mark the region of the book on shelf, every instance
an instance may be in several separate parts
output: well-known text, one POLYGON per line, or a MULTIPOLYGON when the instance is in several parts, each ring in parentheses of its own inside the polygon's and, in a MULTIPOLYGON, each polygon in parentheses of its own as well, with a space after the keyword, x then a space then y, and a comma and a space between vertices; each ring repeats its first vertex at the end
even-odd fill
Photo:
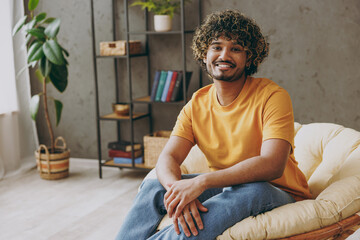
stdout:
MULTIPOLYGON (((131 158, 132 157, 132 153, 130 150, 129 152, 113 149, 109 149, 108 152, 108 154, 110 158, 119 157, 131 158)), ((134 157, 136 158, 142 155, 142 151, 141 149, 139 150, 134 151, 134 157)))
MULTIPOLYGON (((132 162, 132 158, 116 157, 114 157, 114 163, 119 164, 131 164, 132 162)), ((143 158, 142 156, 134 159, 135 163, 135 164, 139 164, 143 163, 143 158)))
POLYGON ((161 71, 157 70, 156 70, 154 78, 153 83, 150 99, 152 100, 150 101, 155 101, 156 93, 159 83, 160 75, 161 75, 161 71))
MULTIPOLYGON (((179 101, 183 100, 183 72, 181 71, 179 71, 178 74, 173 91, 170 101, 179 101)), ((186 91, 189 85, 192 74, 192 72, 186 72, 186 91)))
POLYGON ((174 88, 178 74, 178 72, 176 71, 174 71, 172 77, 169 88, 168 93, 166 98, 166 102, 170 102, 171 100, 171 98, 174 88))
POLYGON ((109 142, 108 144, 108 148, 111 149, 119 150, 127 152, 131 152, 133 146, 135 152, 135 150, 140 150, 142 147, 140 143, 134 143, 132 146, 130 141, 121 141, 109 142))
MULTIPOLYGON (((183 71, 173 71, 157 70, 155 73, 150 99, 153 101, 170 102, 179 101, 183 100, 183 71)), ((191 78, 192 72, 186 72, 186 89, 187 91, 191 78)))
POLYGON ((167 97, 168 92, 172 77, 173 73, 173 71, 168 71, 166 80, 162 95, 161 100, 163 102, 165 102, 167 97))
POLYGON ((161 73, 159 81, 158 87, 156 92, 155 101, 160 101, 162 96, 163 90, 164 89, 167 76, 167 71, 161 71, 161 73))

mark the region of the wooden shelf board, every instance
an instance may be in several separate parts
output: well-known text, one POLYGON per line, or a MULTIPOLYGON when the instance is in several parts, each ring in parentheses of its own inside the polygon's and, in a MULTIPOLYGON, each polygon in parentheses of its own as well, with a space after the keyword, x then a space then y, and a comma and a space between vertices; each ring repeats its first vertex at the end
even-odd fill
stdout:
POLYGON ((147 102, 147 103, 151 102, 150 97, 151 96, 144 96, 146 97, 141 97, 134 100, 137 102, 147 102))
MULTIPOLYGON (((118 120, 129 120, 130 118, 130 116, 121 116, 114 113, 112 113, 105 115, 101 116, 101 119, 118 120)), ((133 119, 135 119, 149 115, 146 113, 133 113, 133 119)))
MULTIPOLYGON (((127 58, 127 55, 121 55, 107 56, 97 55, 96 58, 127 58)), ((145 53, 140 53, 138 54, 131 54, 130 57, 139 57, 146 56, 149 54, 145 53)))
POLYGON ((152 101, 150 100, 150 96, 144 96, 146 97, 142 97, 135 99, 134 98, 134 102, 141 103, 153 103, 158 104, 156 103, 165 104, 183 104, 183 101, 168 102, 156 101, 152 101))
MULTIPOLYGON (((105 166, 119 167, 128 168, 133 168, 133 167, 131 163, 127 164, 118 164, 114 163, 114 160, 110 160, 103 164, 105 166)), ((149 169, 150 170, 154 168, 150 166, 148 166, 146 165, 142 163, 143 164, 135 164, 135 168, 145 169, 149 169)))

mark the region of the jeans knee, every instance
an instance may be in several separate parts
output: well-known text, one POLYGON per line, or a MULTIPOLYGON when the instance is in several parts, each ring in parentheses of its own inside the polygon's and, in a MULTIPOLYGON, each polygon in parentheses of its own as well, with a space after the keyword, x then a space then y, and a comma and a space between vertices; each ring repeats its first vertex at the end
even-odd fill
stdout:
POLYGON ((148 179, 143 182, 140 187, 140 191, 138 195, 137 194, 137 199, 141 200, 142 201, 149 206, 152 205, 158 210, 161 215, 165 215, 166 213, 166 209, 165 209, 163 201, 166 190, 157 179, 148 179))
POLYGON ((278 189, 267 182, 252 182, 254 183, 249 183, 237 185, 225 188, 224 189, 223 191, 226 192, 228 191, 232 193, 232 194, 239 195, 239 197, 245 197, 249 199, 254 199, 252 200, 257 201, 261 199, 271 199, 275 197, 275 199, 278 194, 285 194, 279 189, 278 189))
POLYGON ((269 191, 273 190, 274 187, 269 183, 267 182, 255 182, 247 184, 249 188, 258 193, 260 192, 265 193, 269 191))
POLYGON ((148 191, 146 192, 155 191, 163 191, 164 189, 164 188, 160 182, 156 179, 148 179, 143 181, 140 187, 140 191, 148 191))

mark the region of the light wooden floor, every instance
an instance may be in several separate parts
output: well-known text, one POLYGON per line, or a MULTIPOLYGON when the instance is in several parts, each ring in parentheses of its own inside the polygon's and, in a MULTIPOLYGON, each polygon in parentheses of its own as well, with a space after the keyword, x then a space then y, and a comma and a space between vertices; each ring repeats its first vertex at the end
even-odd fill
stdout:
POLYGON ((128 211, 137 192, 137 189, 147 172, 134 170, 103 167, 103 179, 99 179, 97 160, 70 159, 70 174, 69 178, 54 181, 42 180, 34 169, 22 175, 0 180, 0 239, 18 240, 27 239, 31 240, 52 239, 69 240, 73 239, 100 240, 114 239, 124 218, 128 211))

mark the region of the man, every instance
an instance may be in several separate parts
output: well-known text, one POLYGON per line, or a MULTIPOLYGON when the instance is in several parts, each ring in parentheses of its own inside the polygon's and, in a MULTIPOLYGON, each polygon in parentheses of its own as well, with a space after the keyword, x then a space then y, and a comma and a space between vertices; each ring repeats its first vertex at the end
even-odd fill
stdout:
POLYGON ((251 77, 257 70, 259 65, 268 54, 268 44, 255 23, 237 11, 227 10, 209 15, 204 23, 196 31, 193 42, 194 57, 206 70, 214 82, 196 92, 180 113, 170 139, 159 157, 156 169, 158 180, 148 180, 144 182, 132 208, 119 233, 118 239, 214 239, 228 228, 245 218, 267 211, 285 204, 311 197, 305 177, 299 169, 293 155, 294 145, 294 122, 291 101, 287 92, 269 79, 251 77), (181 175, 180 166, 195 143, 202 150, 212 171, 209 173, 197 175, 181 175), (156 233, 157 226, 166 212, 173 220, 173 224, 156 233))

